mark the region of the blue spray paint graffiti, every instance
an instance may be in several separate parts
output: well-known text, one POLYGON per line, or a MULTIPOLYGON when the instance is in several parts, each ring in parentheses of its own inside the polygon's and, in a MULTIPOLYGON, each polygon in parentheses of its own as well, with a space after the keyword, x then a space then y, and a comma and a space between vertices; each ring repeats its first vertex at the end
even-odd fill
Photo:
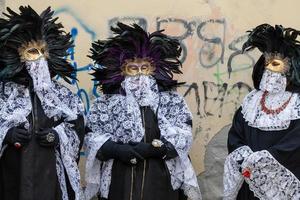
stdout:
MULTIPOLYGON (((83 66, 78 66, 78 64, 75 57, 75 46, 68 50, 70 60, 72 65, 76 70, 77 71, 75 75, 76 79, 72 80, 72 84, 76 85, 77 91, 77 95, 85 102, 86 106, 85 108, 86 112, 89 110, 90 106, 90 101, 89 92, 85 89, 80 87, 77 81, 78 73, 82 73, 83 72, 85 73, 90 71, 93 65, 92 63, 89 63, 83 66)), ((60 15, 65 14, 69 15, 77 22, 79 27, 72 27, 70 32, 75 45, 76 40, 78 37, 79 28, 89 35, 90 35, 91 41, 91 42, 95 40, 97 37, 97 35, 94 30, 87 25, 77 14, 77 13, 70 8, 68 7, 63 7, 55 10, 55 15, 60 15)), ((96 97, 100 96, 97 92, 96 81, 94 81, 93 86, 91 93, 96 97)))

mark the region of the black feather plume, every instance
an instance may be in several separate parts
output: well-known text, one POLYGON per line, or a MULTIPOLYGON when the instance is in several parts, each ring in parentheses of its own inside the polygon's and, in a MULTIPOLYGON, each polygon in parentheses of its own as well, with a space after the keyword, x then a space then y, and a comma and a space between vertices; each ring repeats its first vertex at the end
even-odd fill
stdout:
POLYGON ((178 81, 173 79, 173 73, 178 74, 182 73, 180 69, 181 65, 179 59, 181 52, 181 48, 178 40, 171 38, 159 31, 154 32, 150 34, 144 31, 141 27, 136 24, 129 26, 119 22, 116 27, 111 27, 112 32, 114 33, 114 37, 104 40, 100 40, 93 43, 91 49, 91 55, 87 56, 93 59, 95 63, 101 66, 100 68, 95 68, 93 73, 94 79, 92 80, 97 80, 102 87, 103 93, 110 93, 119 89, 124 78, 122 74, 121 67, 126 59, 139 58, 150 58, 154 64, 156 68, 154 76, 161 90, 169 90, 179 85, 178 81))
POLYGON ((32 41, 44 41, 47 46, 48 56, 47 60, 49 69, 51 76, 59 75, 70 84, 70 79, 74 79, 74 69, 69 62, 66 61, 66 56, 68 56, 67 50, 73 46, 70 34, 65 32, 61 23, 56 22, 58 18, 53 18, 54 11, 49 7, 39 15, 29 6, 22 6, 18 8, 20 12, 19 14, 13 11, 9 8, 7 8, 7 13, 3 13, 6 18, 0 18, 0 52, 1 50, 0 59, 0 80, 5 81, 26 75, 25 63, 21 61, 18 50, 22 45, 32 41))
MULTIPOLYGON (((287 77, 289 82, 287 88, 288 91, 292 91, 297 92, 300 90, 299 85, 300 87, 300 42, 298 38, 300 32, 292 28, 284 28, 283 26, 279 25, 272 26, 268 24, 263 24, 258 26, 251 31, 249 31, 249 37, 247 41, 243 45, 243 51, 248 51, 257 48, 264 54, 269 53, 280 54, 285 58, 289 58, 290 68, 287 73, 287 77)), ((265 65, 265 58, 263 54, 256 64, 255 64, 252 77, 253 77, 254 85, 256 89, 258 89, 260 81, 261 80, 265 65)))

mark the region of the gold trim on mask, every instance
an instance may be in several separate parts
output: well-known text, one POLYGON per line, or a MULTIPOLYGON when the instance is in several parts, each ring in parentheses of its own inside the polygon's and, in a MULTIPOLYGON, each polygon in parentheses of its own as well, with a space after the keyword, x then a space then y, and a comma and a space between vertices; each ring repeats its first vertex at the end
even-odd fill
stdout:
POLYGON ((155 70, 155 67, 151 59, 149 58, 135 58, 133 59, 126 59, 124 63, 121 68, 122 72, 122 75, 127 76, 146 75, 153 75, 155 70))
POLYGON ((49 56, 49 54, 47 50, 47 46, 45 42, 41 40, 37 40, 39 41, 31 41, 24 44, 20 47, 19 47, 18 51, 20 56, 21 62, 29 61, 33 61, 37 60, 42 57, 48 58, 49 56))
POLYGON ((265 57, 265 68, 271 71, 276 73, 280 73, 284 74, 288 71, 290 67, 289 58, 285 57, 281 54, 275 53, 268 53, 264 55, 265 57))

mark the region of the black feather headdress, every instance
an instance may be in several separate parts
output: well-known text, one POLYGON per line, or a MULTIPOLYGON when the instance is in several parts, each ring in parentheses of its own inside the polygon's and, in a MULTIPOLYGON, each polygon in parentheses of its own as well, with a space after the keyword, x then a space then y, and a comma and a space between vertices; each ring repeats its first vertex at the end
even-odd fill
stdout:
POLYGON ((74 69, 66 59, 68 49, 73 46, 71 39, 71 35, 63 30, 63 25, 56 22, 58 18, 53 18, 54 11, 49 7, 39 15, 29 6, 21 6, 19 14, 13 11, 9 8, 6 9, 8 13, 4 13, 5 18, 0 18, 0 80, 5 81, 17 79, 16 77, 22 78, 23 76, 27 76, 24 59, 23 61, 20 54, 20 49, 22 49, 24 45, 33 44, 43 44, 45 56, 47 60, 50 73, 52 77, 58 75, 68 82, 73 78, 74 69))
POLYGON ((243 47, 243 51, 248 51, 257 48, 263 53, 255 65, 253 71, 252 77, 255 89, 259 89, 259 85, 264 71, 266 55, 274 54, 275 55, 279 55, 283 58, 288 60, 289 64, 289 69, 286 75, 287 75, 288 82, 287 91, 300 92, 300 41, 296 38, 300 35, 300 31, 290 28, 285 28, 280 25, 275 25, 274 27, 268 24, 262 24, 250 31, 248 40, 244 43, 243 47))
POLYGON ((136 24, 129 26, 119 22, 116 27, 112 27, 111 29, 115 36, 106 40, 100 40, 93 43, 89 57, 93 59, 96 64, 101 66, 98 68, 94 68, 93 77, 94 75, 94 80, 98 81, 104 93, 111 93, 120 89, 121 83, 124 79, 121 68, 125 60, 136 58, 145 58, 150 59, 155 66, 155 71, 153 76, 156 80, 158 85, 161 90, 169 90, 179 85, 178 81, 173 79, 173 73, 179 74, 182 73, 180 69, 181 65, 179 59, 181 52, 181 48, 179 42, 175 39, 173 39, 162 33, 162 31, 157 31, 150 34, 144 31, 141 27, 136 24))

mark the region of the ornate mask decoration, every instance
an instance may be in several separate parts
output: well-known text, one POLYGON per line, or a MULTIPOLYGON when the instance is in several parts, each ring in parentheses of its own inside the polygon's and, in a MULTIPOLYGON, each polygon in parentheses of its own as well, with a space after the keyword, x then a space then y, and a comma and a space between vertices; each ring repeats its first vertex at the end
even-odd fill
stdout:
POLYGON ((122 74, 125 76, 130 76, 145 75, 149 76, 154 74, 155 68, 153 63, 150 58, 136 58, 132 59, 127 59, 122 66, 122 74))
POLYGON ((21 62, 30 61, 35 61, 43 57, 48 59, 49 55, 46 44, 44 41, 40 40, 38 41, 31 41, 22 45, 18 50, 20 56, 21 62))
POLYGON ((287 73, 290 67, 289 60, 286 56, 284 59, 284 56, 280 54, 276 53, 266 53, 264 54, 265 60, 265 68, 272 72, 278 73, 285 74, 287 73))

